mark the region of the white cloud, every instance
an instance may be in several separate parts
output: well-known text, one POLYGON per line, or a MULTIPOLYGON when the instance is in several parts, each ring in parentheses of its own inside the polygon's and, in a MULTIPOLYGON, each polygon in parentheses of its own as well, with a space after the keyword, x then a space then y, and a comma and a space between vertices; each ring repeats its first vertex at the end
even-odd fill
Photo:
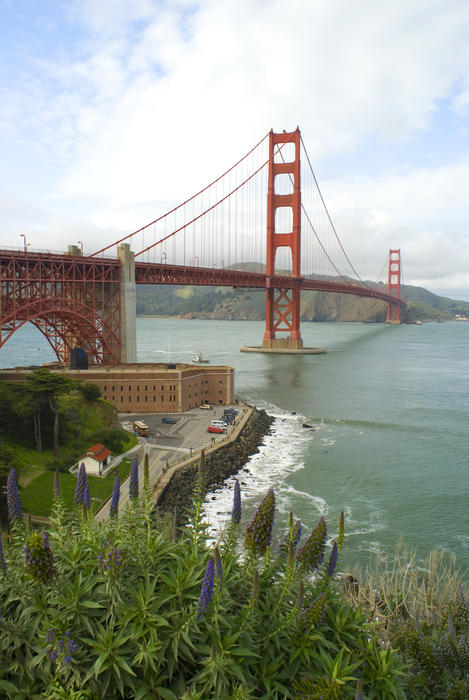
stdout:
POLYGON ((401 248, 406 279, 425 286, 452 287, 462 287, 462 280, 469 289, 469 235, 467 193, 467 183, 469 179, 469 156, 456 163, 432 169, 416 169, 401 175, 385 175, 375 178, 362 178, 356 181, 324 183, 323 191, 331 209, 336 212, 335 220, 346 250, 353 252, 352 259, 363 274, 371 278, 376 270, 375 263, 380 254, 384 258, 389 248, 401 248))

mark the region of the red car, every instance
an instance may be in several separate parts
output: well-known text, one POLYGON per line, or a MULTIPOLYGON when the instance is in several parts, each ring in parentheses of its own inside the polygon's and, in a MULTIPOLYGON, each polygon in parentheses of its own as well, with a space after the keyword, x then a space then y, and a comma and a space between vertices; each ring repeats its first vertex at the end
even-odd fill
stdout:
POLYGON ((225 431, 225 429, 221 427, 215 426, 211 426, 211 425, 207 427, 207 432, 214 433, 224 433, 225 431))

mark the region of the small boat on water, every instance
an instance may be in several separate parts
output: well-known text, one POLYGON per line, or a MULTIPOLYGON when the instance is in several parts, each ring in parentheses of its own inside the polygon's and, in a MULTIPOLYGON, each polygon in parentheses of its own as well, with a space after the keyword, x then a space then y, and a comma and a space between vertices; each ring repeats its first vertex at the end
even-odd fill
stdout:
POLYGON ((204 359, 202 354, 200 351, 199 353, 193 356, 192 358, 192 362, 200 364, 205 363, 209 363, 209 361, 208 359, 204 359))

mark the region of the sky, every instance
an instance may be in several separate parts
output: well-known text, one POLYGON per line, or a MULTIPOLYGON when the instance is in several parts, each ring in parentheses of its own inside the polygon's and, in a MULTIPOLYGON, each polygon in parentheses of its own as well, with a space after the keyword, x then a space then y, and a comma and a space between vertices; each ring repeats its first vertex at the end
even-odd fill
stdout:
POLYGON ((216 178, 270 131, 294 130, 298 124, 331 216, 349 257, 363 278, 375 279, 390 248, 401 248, 404 281, 457 299, 469 299, 469 1, 460 0, 183 0, 0 0, 0 247, 22 247, 24 233, 31 248, 61 251, 81 240, 89 252, 143 226, 216 178))

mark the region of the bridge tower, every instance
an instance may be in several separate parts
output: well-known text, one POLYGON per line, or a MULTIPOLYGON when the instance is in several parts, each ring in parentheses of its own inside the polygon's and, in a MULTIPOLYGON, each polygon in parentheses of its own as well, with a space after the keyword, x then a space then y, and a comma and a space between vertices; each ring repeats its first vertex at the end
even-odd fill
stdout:
MULTIPOLYGON (((388 273, 388 295, 400 300, 401 270, 401 260, 400 249, 395 250, 391 249, 389 250, 388 273)), ((396 303, 394 304, 389 302, 388 306, 387 323, 396 324, 401 324, 400 313, 400 304, 396 303)))
POLYGON ((274 351, 302 350, 303 346, 300 330, 300 296, 301 274, 300 268, 301 250, 301 193, 300 170, 300 131, 298 127, 294 132, 275 133, 271 131, 269 135, 269 157, 267 211, 266 297, 266 328, 262 345, 263 349, 274 351), (291 250, 292 268, 291 286, 275 287, 275 261, 277 250, 282 247, 287 247, 291 250), (281 232, 276 229, 279 219, 277 215, 282 208, 290 208, 292 226, 291 231, 281 232), (292 187, 290 194, 279 194, 276 180, 278 175, 288 175, 292 187), (282 156, 282 146, 289 143, 294 145, 294 159, 287 163, 282 156), (276 333, 289 333, 289 337, 277 338, 276 333))

